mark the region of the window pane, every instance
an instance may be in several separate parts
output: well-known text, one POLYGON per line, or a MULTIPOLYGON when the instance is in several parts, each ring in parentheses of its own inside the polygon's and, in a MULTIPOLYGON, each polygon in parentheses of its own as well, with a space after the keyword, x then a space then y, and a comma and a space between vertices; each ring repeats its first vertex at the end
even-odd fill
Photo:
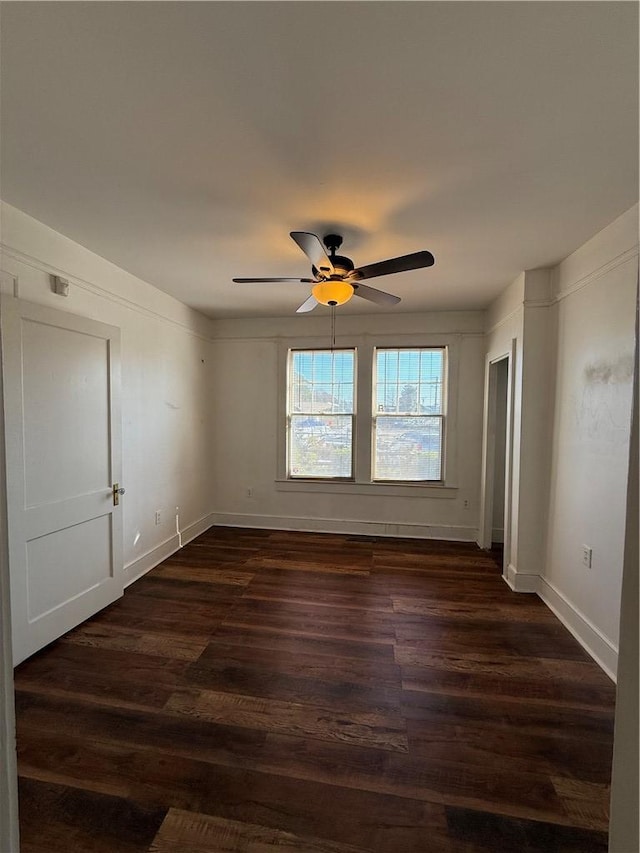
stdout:
POLYGON ((355 350, 317 350, 312 351, 290 351, 290 362, 288 405, 289 425, 288 448, 288 471, 290 477, 352 478, 352 447, 355 350))
POLYGON ((381 413, 414 414, 443 414, 443 381, 444 353, 443 349, 416 349, 412 350, 376 350, 376 387, 374 403, 374 412, 381 413))
POLYGON ((347 478, 352 476, 351 453, 352 443, 352 419, 351 415, 327 416, 310 416, 292 415, 290 422, 289 471, 291 477, 347 478))
POLYGON ((334 399, 332 393, 332 387, 330 383, 319 382, 314 384, 313 389, 313 406, 312 411, 317 413, 332 412, 334 405, 334 399))
POLYGON ((393 417, 383 416, 376 419, 374 463, 375 469, 374 477, 378 480, 411 481, 440 480, 442 471, 442 417, 393 417))
POLYGON ((400 382, 404 383, 418 380, 419 376, 420 360, 420 351, 415 351, 406 350, 399 353, 399 368, 398 373, 400 382))
POLYGON ((346 351, 292 351, 290 365, 288 408, 289 415, 296 412, 317 413, 331 413, 336 412, 353 413, 354 350, 346 351))
POLYGON ((353 408, 354 390, 352 381, 350 384, 340 382, 335 386, 337 398, 337 408, 334 410, 346 413, 353 413, 353 408))

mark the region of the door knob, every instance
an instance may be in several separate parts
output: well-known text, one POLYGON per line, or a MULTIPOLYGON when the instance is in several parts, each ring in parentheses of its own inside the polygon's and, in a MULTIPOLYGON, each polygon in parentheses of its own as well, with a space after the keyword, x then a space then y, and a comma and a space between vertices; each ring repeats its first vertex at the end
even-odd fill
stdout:
POLYGON ((125 494, 125 488, 120 487, 118 483, 114 483, 112 487, 113 503, 114 507, 119 505, 119 496, 125 494))

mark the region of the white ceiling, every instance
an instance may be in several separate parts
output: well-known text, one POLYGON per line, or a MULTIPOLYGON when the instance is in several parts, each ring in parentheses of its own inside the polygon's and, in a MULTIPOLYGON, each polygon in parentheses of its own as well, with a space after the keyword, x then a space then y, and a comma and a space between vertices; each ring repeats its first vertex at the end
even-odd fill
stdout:
MULTIPOLYGON (((426 248, 435 253, 436 267, 369 281, 403 298, 393 312, 482 308, 522 270, 554 264, 636 202, 638 195, 638 5, 634 2, 165 2, 2 3, 2 199, 212 317, 289 316, 309 293, 304 284, 233 285, 232 276, 309 276, 308 261, 288 236, 290 230, 337 231, 346 237, 341 251, 361 265, 426 248)), ((383 309, 355 298, 341 312, 379 312, 383 309)))

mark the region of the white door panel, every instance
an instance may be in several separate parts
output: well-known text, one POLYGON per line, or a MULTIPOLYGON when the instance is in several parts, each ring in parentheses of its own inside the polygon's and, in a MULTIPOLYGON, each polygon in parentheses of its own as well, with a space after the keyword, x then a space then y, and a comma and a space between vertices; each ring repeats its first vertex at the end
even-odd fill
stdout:
POLYGON ((27 506, 35 506, 101 489, 109 478, 109 341, 66 329, 46 325, 23 318, 22 329, 25 468, 27 506), (91 411, 91 429, 87 430, 82 418, 70 418, 68 414, 79 409, 91 411))
POLYGON ((123 594, 121 505, 113 507, 112 484, 121 480, 119 342, 119 329, 91 320, 4 296, 0 306, 3 340, 10 569, 14 662, 18 663, 123 594))
POLYGON ((65 605, 77 597, 93 589, 109 579, 111 575, 110 543, 111 537, 110 515, 105 515, 27 540, 26 551, 28 618, 31 623, 65 605))

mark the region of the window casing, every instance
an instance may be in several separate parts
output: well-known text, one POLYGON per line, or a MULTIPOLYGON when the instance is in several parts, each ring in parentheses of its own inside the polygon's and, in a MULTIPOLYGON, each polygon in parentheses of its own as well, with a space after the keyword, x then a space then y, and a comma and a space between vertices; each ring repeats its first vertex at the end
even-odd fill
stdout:
POLYGON ((290 350, 288 362, 287 395, 287 477, 293 478, 352 480, 354 475, 354 469, 355 357, 355 349, 334 350, 290 350))
POLYGON ((375 494, 417 496, 419 490, 426 489, 431 497, 454 497, 456 493, 456 396, 452 397, 451 412, 447 403, 449 382, 458 383, 458 342, 440 340, 426 347, 416 337, 399 348, 394 340, 371 342, 357 337, 333 353, 318 339, 313 340, 314 349, 301 340, 300 347, 290 344, 282 346, 282 383, 278 488, 285 491, 332 491, 336 493, 375 494), (348 371, 341 360, 348 353, 348 371), (405 370, 407 358, 414 363, 405 370))
POLYGON ((442 347, 414 347, 410 348, 379 348, 375 350, 374 359, 372 430, 372 480, 388 482, 441 482, 443 478, 446 350, 442 347))

